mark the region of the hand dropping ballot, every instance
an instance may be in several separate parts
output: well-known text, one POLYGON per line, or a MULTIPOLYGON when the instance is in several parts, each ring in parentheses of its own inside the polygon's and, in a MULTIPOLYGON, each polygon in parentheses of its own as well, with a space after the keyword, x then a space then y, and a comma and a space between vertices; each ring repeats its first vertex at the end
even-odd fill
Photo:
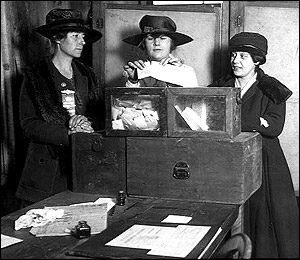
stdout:
POLYGON ((138 79, 142 79, 148 77, 152 77, 162 81, 182 86, 191 87, 198 87, 196 86, 191 85, 186 81, 190 78, 194 77, 194 75, 191 70, 187 68, 184 64, 180 66, 176 66, 171 64, 162 65, 158 62, 154 61, 148 61, 144 63, 145 67, 141 70, 142 69, 137 69, 138 77, 138 79))

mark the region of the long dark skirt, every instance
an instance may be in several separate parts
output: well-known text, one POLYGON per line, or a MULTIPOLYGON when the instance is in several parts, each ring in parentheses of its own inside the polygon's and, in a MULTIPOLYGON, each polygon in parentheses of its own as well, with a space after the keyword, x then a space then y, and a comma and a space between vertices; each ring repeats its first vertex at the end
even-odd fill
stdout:
POLYGON ((252 258, 299 258, 299 211, 291 177, 286 160, 280 147, 276 145, 277 151, 276 156, 274 156, 274 150, 263 148, 263 152, 262 156, 263 164, 262 175, 263 173, 262 186, 250 198, 244 205, 245 227, 245 233, 249 235, 252 241, 253 247, 252 258))

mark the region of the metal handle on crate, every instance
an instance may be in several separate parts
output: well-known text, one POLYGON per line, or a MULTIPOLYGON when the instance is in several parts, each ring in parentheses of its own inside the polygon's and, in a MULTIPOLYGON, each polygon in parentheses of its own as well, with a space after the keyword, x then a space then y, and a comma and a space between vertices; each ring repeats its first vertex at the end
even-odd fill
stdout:
POLYGON ((93 141, 92 146, 92 150, 95 152, 99 152, 101 149, 103 143, 102 140, 104 138, 100 137, 98 137, 93 141))
POLYGON ((190 172, 189 165, 185 162, 177 162, 174 167, 173 170, 173 177, 176 179, 182 179, 180 180, 188 179, 190 176, 190 172))

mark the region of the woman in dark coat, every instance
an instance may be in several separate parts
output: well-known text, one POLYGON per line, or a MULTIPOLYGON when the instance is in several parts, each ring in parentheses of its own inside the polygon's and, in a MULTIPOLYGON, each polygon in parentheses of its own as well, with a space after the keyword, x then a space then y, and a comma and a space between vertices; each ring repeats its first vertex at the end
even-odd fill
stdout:
POLYGON ((46 24, 37 28, 37 32, 50 39, 54 54, 29 67, 25 71, 20 96, 20 122, 24 135, 29 141, 25 164, 16 194, 18 198, 30 203, 35 202, 67 189, 72 189, 71 170, 71 151, 69 145, 70 134, 81 132, 90 133, 100 126, 95 124, 100 122, 95 115, 101 115, 101 102, 100 87, 92 69, 74 58, 79 58, 86 42, 94 42, 101 38, 101 33, 85 27, 81 12, 71 9, 53 9, 46 15, 46 24))
POLYGON ((267 39, 259 33, 243 32, 232 37, 229 44, 229 49, 231 56, 231 60, 232 74, 226 76, 210 85, 209 87, 240 87, 242 99, 241 112, 241 127, 242 131, 258 131, 262 136, 262 161, 263 165, 262 184, 260 188, 256 191, 244 205, 245 231, 251 238, 253 246, 253 252, 252 257, 257 258, 299 258, 299 213, 289 168, 278 138, 284 127, 286 111, 286 101, 293 93, 280 82, 274 78, 264 73, 259 67, 260 64, 264 64, 266 60, 267 48, 267 39))

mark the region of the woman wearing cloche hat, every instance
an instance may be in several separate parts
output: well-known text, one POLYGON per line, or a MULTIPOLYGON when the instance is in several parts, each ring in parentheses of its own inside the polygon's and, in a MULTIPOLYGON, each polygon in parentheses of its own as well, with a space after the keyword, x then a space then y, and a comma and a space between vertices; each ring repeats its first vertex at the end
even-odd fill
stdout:
POLYGON ((187 65, 183 64, 181 60, 173 56, 172 53, 176 48, 178 46, 186 44, 194 40, 190 36, 176 31, 177 28, 175 22, 170 17, 164 16, 145 15, 140 20, 139 25, 141 32, 123 39, 125 43, 136 46, 145 51, 148 57, 147 61, 140 60, 130 61, 122 67, 125 69, 123 75, 128 78, 125 86, 132 87, 151 87, 156 86, 160 87, 171 86, 198 87, 197 77, 193 68, 187 65))
POLYGON ((278 138, 283 129, 286 115, 286 100, 293 94, 290 90, 275 78, 264 73, 260 66, 266 62, 266 57, 268 50, 268 40, 262 35, 255 32, 242 32, 233 36, 229 42, 229 49, 232 73, 208 86, 211 87, 234 87, 241 88, 241 130, 245 132, 257 132, 261 134, 262 138, 262 185, 249 199, 244 205, 244 230, 251 238, 253 251, 252 258, 299 258, 299 212, 289 168, 278 138))
POLYGON ((71 156, 69 145, 69 139, 71 134, 79 132, 91 133, 96 128, 100 128, 98 117, 104 107, 99 94, 100 87, 93 70, 76 59, 80 57, 84 46, 88 42, 93 43, 101 38, 101 33, 85 26, 81 11, 71 9, 53 9, 46 15, 46 24, 34 29, 40 34, 50 40, 53 50, 52 55, 28 67, 25 71, 20 96, 20 122, 24 135, 29 139, 29 143, 26 160, 16 194, 20 198, 31 203, 38 201, 64 190, 71 189, 71 156))

